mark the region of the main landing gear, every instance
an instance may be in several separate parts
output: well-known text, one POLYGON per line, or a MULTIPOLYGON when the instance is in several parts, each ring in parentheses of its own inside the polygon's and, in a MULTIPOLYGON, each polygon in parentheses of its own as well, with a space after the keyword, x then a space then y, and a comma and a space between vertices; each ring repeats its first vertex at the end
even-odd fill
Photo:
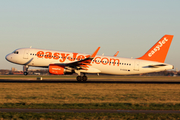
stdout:
POLYGON ((80 81, 78 82, 83 81, 85 81, 83 82, 87 81, 87 75, 86 77, 84 73, 84 76, 78 76, 76 77, 77 81, 80 81))

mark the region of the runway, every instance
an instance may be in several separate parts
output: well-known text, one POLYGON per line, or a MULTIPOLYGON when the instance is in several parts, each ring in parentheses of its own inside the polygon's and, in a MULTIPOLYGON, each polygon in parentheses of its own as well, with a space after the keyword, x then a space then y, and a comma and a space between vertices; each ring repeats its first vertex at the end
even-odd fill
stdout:
POLYGON ((132 80, 134 81, 130 80, 108 80, 110 81, 106 80, 102 79, 103 80, 99 79, 95 80, 97 79, 95 79, 84 82, 79 82, 74 79, 58 79, 54 80, 48 79, 40 81, 42 80, 26 80, 20 79, 22 80, 12 79, 0 79, 0 83, 77 83, 75 84, 82 83, 87 83, 85 84, 92 83, 109 83, 124 84, 180 84, 180 81, 164 81, 160 80, 162 81, 146 80, 148 81, 144 80, 143 81, 141 80, 132 80))
POLYGON ((67 112, 80 113, 147 113, 145 114, 150 113, 158 113, 173 114, 180 114, 180 111, 176 110, 99 110, 95 109, 97 110, 79 109, 16 109, 4 108, 0 108, 0 112, 26 112, 41 113, 56 112, 63 113, 67 112))

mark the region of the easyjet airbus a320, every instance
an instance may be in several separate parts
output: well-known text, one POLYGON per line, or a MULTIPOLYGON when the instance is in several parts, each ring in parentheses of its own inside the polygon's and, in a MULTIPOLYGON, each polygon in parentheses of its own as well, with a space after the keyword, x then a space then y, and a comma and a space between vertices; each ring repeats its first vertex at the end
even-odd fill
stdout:
POLYGON ((9 54, 5 57, 7 61, 17 64, 23 65, 26 66, 26 71, 24 72, 24 76, 28 74, 28 67, 31 66, 48 68, 50 74, 59 75, 71 74, 76 73, 78 74, 77 78, 77 81, 86 81, 87 79, 86 73, 97 73, 97 74, 101 73, 106 74, 123 75, 138 74, 154 72, 162 71, 166 70, 173 69, 173 65, 168 64, 164 63, 167 54, 172 40, 173 39, 173 35, 164 35, 154 46, 141 57, 134 59, 117 57, 117 54, 113 56, 103 56, 97 55, 98 52, 100 48, 99 46, 96 51, 91 55, 71 52, 60 51, 56 51, 44 49, 27 48, 23 48, 17 49, 13 52, 9 54))

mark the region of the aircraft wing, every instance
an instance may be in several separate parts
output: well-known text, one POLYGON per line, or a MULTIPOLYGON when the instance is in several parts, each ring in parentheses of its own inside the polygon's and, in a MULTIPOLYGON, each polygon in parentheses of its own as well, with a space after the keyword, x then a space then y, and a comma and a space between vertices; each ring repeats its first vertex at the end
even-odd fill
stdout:
POLYGON ((59 65, 66 66, 64 67, 71 68, 72 70, 72 68, 76 70, 88 70, 89 66, 91 66, 91 62, 94 57, 95 57, 98 52, 100 48, 99 46, 94 53, 90 56, 87 58, 77 61, 69 63, 55 63, 53 64, 59 65))

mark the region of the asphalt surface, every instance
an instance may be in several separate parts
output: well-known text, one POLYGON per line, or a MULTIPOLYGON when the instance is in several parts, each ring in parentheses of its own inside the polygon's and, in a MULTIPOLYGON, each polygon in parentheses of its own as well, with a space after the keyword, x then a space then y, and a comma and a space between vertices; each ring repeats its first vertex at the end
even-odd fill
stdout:
POLYGON ((84 109, 12 109, 4 108, 0 108, 0 112, 26 112, 41 113, 56 112, 63 113, 67 112, 80 113, 164 113, 168 114, 166 113, 171 113, 180 114, 180 111, 176 110, 94 110, 90 109, 92 110, 84 109))
POLYGON ((118 84, 116 83, 123 84, 180 84, 180 81, 157 81, 151 80, 153 81, 149 80, 145 81, 146 80, 140 81, 142 80, 125 80, 121 81, 117 80, 109 80, 109 81, 102 79, 103 80, 99 79, 95 80, 97 79, 95 79, 84 82, 79 82, 74 79, 68 79, 62 80, 64 79, 50 80, 51 79, 47 80, 49 79, 43 80, 21 80, 5 79, 0 79, 0 83, 3 83, 1 82, 6 83, 114 83, 118 84))

